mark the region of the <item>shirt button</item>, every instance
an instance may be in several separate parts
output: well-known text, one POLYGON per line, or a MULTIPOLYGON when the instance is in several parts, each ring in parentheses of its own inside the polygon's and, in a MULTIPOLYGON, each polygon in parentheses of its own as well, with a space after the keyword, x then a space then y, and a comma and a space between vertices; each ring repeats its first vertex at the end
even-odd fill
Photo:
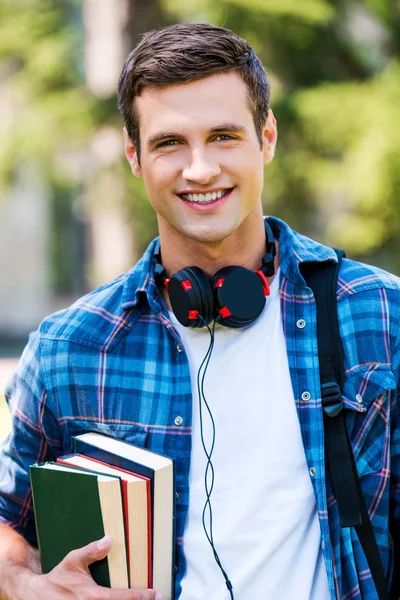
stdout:
POLYGON ((303 319, 299 319, 298 321, 297 319, 296 326, 300 329, 301 329, 305 327, 306 325, 306 321, 303 319))
POLYGON ((302 400, 306 402, 310 400, 311 396, 311 395, 308 391, 304 391, 301 396, 302 400))
POLYGON ((363 401, 363 399, 362 395, 358 394, 356 396, 356 400, 360 405, 363 401))
POLYGON ((183 420, 181 416, 177 416, 174 421, 175 423, 175 425, 180 426, 183 422, 183 420))
POLYGON ((179 499, 179 493, 177 492, 175 493, 176 499, 179 499))
POLYGON ((176 347, 177 351, 181 353, 183 351, 182 347, 180 343, 178 343, 176 347))
POLYGON ((309 471, 309 472, 311 476, 311 477, 315 477, 316 475, 316 469, 313 467, 311 467, 309 471))
POLYGON ((321 545, 322 550, 326 549, 325 548, 325 544, 324 540, 322 540, 321 545))

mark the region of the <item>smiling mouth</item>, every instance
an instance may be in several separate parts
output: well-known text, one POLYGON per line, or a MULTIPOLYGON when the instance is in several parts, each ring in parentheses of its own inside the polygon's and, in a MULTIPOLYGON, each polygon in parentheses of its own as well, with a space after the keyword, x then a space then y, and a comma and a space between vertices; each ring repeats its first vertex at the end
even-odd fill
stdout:
POLYGON ((223 189, 216 191, 203 194, 202 193, 194 194, 180 194, 178 196, 187 201, 196 203, 205 204, 221 199, 233 190, 233 188, 229 188, 227 189, 223 189))

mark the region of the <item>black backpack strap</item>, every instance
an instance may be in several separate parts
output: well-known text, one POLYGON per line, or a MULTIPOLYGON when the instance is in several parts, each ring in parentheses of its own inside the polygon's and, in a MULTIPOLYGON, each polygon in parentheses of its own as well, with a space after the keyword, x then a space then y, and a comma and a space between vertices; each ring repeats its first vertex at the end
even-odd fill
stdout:
POLYGON ((328 261, 316 263, 303 263, 302 272, 308 286, 313 291, 317 310, 317 330, 322 404, 324 416, 325 445, 327 460, 331 476, 333 489, 338 505, 341 527, 354 527, 357 533, 369 566, 379 600, 390 600, 387 582, 364 496, 362 492, 351 445, 345 423, 341 391, 344 381, 344 352, 339 327, 336 296, 337 280, 341 260, 345 252, 336 250, 339 262, 328 261))

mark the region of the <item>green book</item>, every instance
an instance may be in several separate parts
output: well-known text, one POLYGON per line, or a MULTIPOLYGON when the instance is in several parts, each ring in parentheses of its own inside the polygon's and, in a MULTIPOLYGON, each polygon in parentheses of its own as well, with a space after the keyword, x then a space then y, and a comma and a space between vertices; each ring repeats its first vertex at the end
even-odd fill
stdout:
POLYGON ((84 546, 110 533, 113 538, 112 547, 107 557, 90 565, 89 569, 96 583, 102 586, 116 588, 129 588, 120 477, 103 475, 50 462, 30 466, 30 473, 38 544, 43 574, 49 572, 71 551, 84 546))

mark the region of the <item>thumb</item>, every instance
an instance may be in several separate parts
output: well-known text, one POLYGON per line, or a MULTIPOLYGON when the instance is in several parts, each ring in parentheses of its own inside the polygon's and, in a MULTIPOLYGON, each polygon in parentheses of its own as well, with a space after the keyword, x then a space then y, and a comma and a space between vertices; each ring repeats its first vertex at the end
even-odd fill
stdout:
MULTIPOLYGON (((111 535, 105 535, 102 539, 96 542, 92 542, 96 544, 96 548, 97 556, 94 560, 100 560, 106 556, 109 552, 111 548, 113 540, 111 535)), ((86 548, 87 548, 93 544, 89 544, 86 548)), ((87 563, 90 564, 92 563, 87 563)))
POLYGON ((65 558, 63 562, 68 566, 75 568, 80 568, 87 569, 90 564, 106 557, 110 550, 112 543, 112 535, 106 535, 100 540, 92 542, 81 548, 71 551, 65 558))

